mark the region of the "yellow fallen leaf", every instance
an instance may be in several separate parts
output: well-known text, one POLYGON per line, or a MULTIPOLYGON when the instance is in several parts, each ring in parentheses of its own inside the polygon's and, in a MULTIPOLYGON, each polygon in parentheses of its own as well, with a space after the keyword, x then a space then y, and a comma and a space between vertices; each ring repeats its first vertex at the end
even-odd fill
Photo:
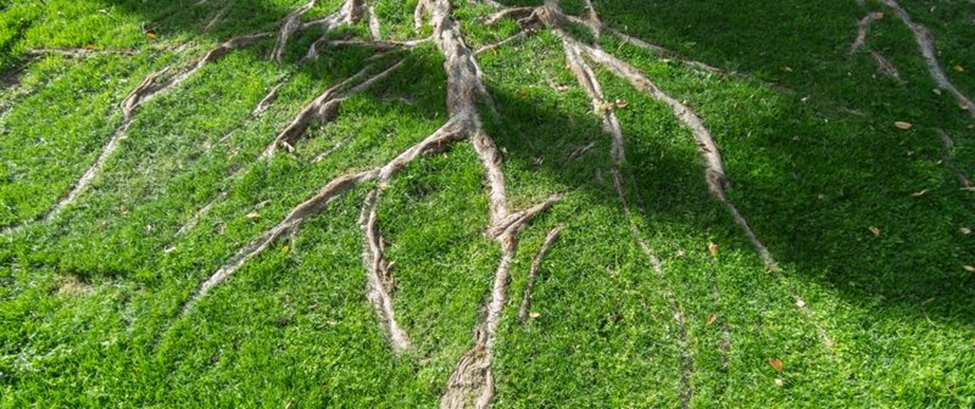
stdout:
POLYGON ((784 366, 781 360, 777 358, 769 358, 768 361, 769 365, 773 367, 776 371, 781 372, 784 370, 784 366))
POLYGON ((147 32, 145 35, 148 40, 153 41, 157 39, 157 35, 153 32, 147 32))
POLYGON ((708 251, 709 251, 711 255, 716 257, 718 254, 718 245, 712 242, 708 242, 708 251))
POLYGON ((881 232, 880 229, 874 226, 870 226, 869 230, 873 235, 878 236, 882 233, 881 232))
POLYGON ((784 380, 780 379, 781 378, 776 378, 774 381, 777 387, 784 387, 785 383, 784 380))
POLYGON ((902 121, 896 121, 895 123, 894 121, 894 126, 898 128, 898 129, 905 130, 911 129, 913 126, 911 123, 902 121))
POLYGON ((717 315, 715 314, 710 314, 707 319, 707 325, 709 325, 713 324, 716 320, 717 319, 717 315))
POLYGON ((529 315, 529 317, 534 319, 540 317, 541 314, 537 312, 530 312, 529 315))
POLYGON ((961 73, 965 71, 964 67, 960 65, 955 65, 954 68, 956 72, 961 73))
POLYGON ((975 267, 974 267, 970 265, 964 265, 963 267, 966 271, 970 272, 975 273, 975 267))
POLYGON ((83 47, 87 50, 94 50, 98 47, 94 44, 88 44, 83 47))
POLYGON ((248 213, 245 217, 249 219, 254 219, 260 217, 259 213, 255 212, 250 212, 252 213, 248 213))
POLYGON ((282 253, 287 254, 290 252, 290 246, 288 245, 286 245, 282 247, 282 253))

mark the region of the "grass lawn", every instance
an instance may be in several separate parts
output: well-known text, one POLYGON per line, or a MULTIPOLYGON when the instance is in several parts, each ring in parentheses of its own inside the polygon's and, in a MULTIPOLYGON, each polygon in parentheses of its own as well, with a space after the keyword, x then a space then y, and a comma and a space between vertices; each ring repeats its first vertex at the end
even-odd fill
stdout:
POLYGON ((492 2, 453 0, 449 16, 436 13, 448 0, 432 0, 414 28, 415 1, 370 0, 350 24, 310 25, 343 9, 343 0, 275 0, 0 0, 0 408, 93 407, 435 407, 455 390, 468 398, 489 389, 491 407, 894 407, 975 407, 975 143, 975 110, 958 97, 975 99, 975 6, 967 0, 833 0, 594 0, 595 21, 585 0, 562 0, 560 15, 532 0, 492 2), (305 202, 345 175, 379 169, 446 124, 480 129, 455 141, 439 140, 386 178, 371 174, 274 236, 305 202), (720 148, 729 190, 717 193, 704 175, 709 166, 684 115, 691 108, 720 148), (324 90, 338 85, 340 105, 282 144, 272 143, 324 90), (603 51, 639 72, 686 112, 634 86, 587 50, 603 51), (564 227, 537 265, 526 321, 517 317, 535 257, 550 230, 564 227), (507 209, 497 213, 497 191, 480 135, 496 144, 507 209), (557 193, 560 200, 496 237, 488 231, 557 193), (939 67, 958 95, 935 78, 914 34, 927 30, 939 67), (208 61, 203 55, 226 40, 264 31, 269 34, 208 61), (488 365, 467 385, 456 381, 468 357, 488 365), (734 216, 739 211, 776 263, 772 268, 734 216), (289 12, 295 23, 279 61, 272 57, 289 12), (384 304, 410 342, 404 349, 391 340, 391 315, 384 304), (475 95, 477 111, 465 111, 455 95, 475 95), (621 139, 614 143, 612 121, 618 121, 621 139), (578 48, 581 66, 566 57, 578 48), (356 89, 354 83, 368 77, 376 81, 356 89), (862 28, 864 44, 852 47, 862 28))

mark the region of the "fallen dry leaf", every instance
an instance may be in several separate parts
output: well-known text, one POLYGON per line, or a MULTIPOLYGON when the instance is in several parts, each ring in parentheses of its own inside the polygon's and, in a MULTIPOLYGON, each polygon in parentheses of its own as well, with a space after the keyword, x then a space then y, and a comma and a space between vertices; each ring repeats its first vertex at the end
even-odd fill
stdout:
POLYGON ((870 226, 869 231, 875 236, 879 236, 881 233, 880 229, 874 226, 870 226))
POLYGON ((923 189, 922 191, 916 192, 911 195, 913 197, 918 197, 922 196, 928 192, 930 190, 928 189, 923 189))
POLYGON ((537 312, 530 312, 529 315, 529 317, 534 319, 540 317, 541 314, 537 312))
POLYGON ((797 297, 795 299, 795 305, 800 308, 806 307, 804 306, 806 305, 805 302, 801 298, 797 297))
POLYGON ((716 257, 718 254, 718 246, 716 243, 710 242, 708 244, 708 250, 711 255, 716 257))
POLYGON ((626 101, 617 99, 615 102, 616 108, 622 109, 627 107, 630 104, 626 101))
POLYGON ((960 65, 955 65, 954 68, 955 71, 959 73, 961 73, 965 71, 964 67, 960 65))
POLYGON ((709 325, 713 324, 716 320, 717 319, 717 315, 715 314, 710 314, 707 319, 707 325, 709 325))
POLYGON ((784 366, 781 360, 777 358, 769 358, 768 361, 769 365, 773 367, 776 371, 781 372, 784 370, 784 366))
POLYGON ((781 378, 776 378, 774 381, 777 387, 784 387, 785 383, 784 380, 780 379, 781 378))
POLYGON ((904 130, 912 129, 913 125, 911 123, 902 121, 895 121, 893 125, 899 129, 904 130))
POLYGON ((961 227, 960 230, 961 233, 965 235, 968 235, 972 233, 972 231, 970 228, 966 227, 961 227))
POLYGON ((153 32, 150 31, 145 34, 146 38, 150 41, 153 41, 157 39, 157 35, 153 32))
POLYGON ((245 217, 249 219, 254 219, 260 217, 260 214, 256 212, 249 212, 245 217))
POLYGON ((963 267, 966 271, 970 272, 975 273, 975 267, 974 267, 970 265, 964 265, 963 267))
POLYGON ((288 245, 286 245, 282 247, 282 253, 287 254, 290 252, 290 246, 288 245))

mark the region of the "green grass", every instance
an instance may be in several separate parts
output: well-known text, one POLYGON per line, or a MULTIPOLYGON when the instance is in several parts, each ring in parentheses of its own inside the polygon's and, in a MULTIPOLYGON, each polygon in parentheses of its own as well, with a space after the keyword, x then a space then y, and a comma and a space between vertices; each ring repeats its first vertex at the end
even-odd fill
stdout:
MULTIPOLYGON (((612 184, 609 138, 568 69, 557 37, 547 30, 478 57, 501 117, 483 112, 486 127, 501 149, 511 208, 521 209, 558 192, 566 197, 523 231, 495 354, 496 407, 679 407, 683 353, 692 356, 691 407, 972 407, 975 403, 975 286, 975 234, 974 199, 944 163, 939 128, 954 136, 953 160, 965 174, 975 175, 975 123, 947 92, 937 94, 909 30, 890 13, 872 27, 867 44, 897 65, 904 83, 881 76, 868 53, 847 54, 859 20, 869 11, 887 11, 879 2, 778 0, 636 1, 595 1, 604 23, 693 59, 754 77, 719 76, 660 58, 606 35, 597 40, 581 26, 572 31, 643 70, 660 88, 696 109, 722 147, 734 200, 783 267, 770 275, 724 207, 709 195, 693 140, 668 109, 604 71, 597 72, 607 98, 630 103, 618 112, 626 139, 626 197, 634 212, 627 218, 612 184), (544 262, 531 304, 536 316, 523 325, 515 317, 532 258, 549 230, 559 223, 567 226, 544 262), (630 233, 631 222, 663 260, 665 276, 656 276, 630 233), (663 288, 672 288, 683 309, 689 347, 684 351, 663 288), (596 146, 576 161, 565 160, 569 153, 592 141, 596 146), (731 334, 730 352, 722 353, 722 327, 731 334), (835 346, 824 346, 816 327, 825 329, 835 346), (793 292, 807 303, 811 316, 796 307, 793 292), (783 373, 769 366, 769 358, 782 359, 783 373), (892 122, 909 121, 914 128, 902 132, 892 122), (707 252, 708 242, 719 244, 716 258, 707 252)), ((267 61, 272 39, 230 54, 143 106, 103 172, 63 214, 0 239, 0 407, 286 407, 434 407, 462 353, 468 350, 501 252, 485 235, 488 199, 481 164, 469 143, 415 161, 394 178, 377 209, 389 261, 394 261, 396 318, 413 340, 415 351, 394 355, 367 299, 358 211, 370 185, 351 190, 295 233, 280 239, 181 317, 181 306, 207 277, 239 249, 336 176, 380 165, 438 128, 447 117, 442 56, 428 43, 407 54, 404 68, 344 104, 336 122, 310 130, 293 155, 282 152, 266 163, 254 159, 303 106, 325 89, 359 70, 372 51, 364 49, 331 50, 316 62, 300 61, 316 32, 295 37, 283 64, 267 61), (279 83, 281 96, 265 115, 250 117, 253 106, 279 83), (185 237, 175 234, 202 206, 228 191, 185 237), (321 163, 311 159, 338 145, 321 163)), ((199 30, 227 3, 180 1, 161 6, 139 0, 0 0, 0 72, 13 74, 0 91, 0 227, 38 218, 63 196, 95 159, 122 119, 118 104, 146 75, 165 66, 189 62, 220 40, 271 27, 304 0, 239 0, 206 35, 199 30), (29 49, 89 47, 134 50, 134 54, 30 58, 29 49), (159 38, 148 41, 142 27, 151 27, 159 38)), ((975 95, 975 10, 967 1, 903 1, 902 6, 933 32, 945 71, 964 94, 975 95)), ((476 23, 492 9, 457 0, 455 14, 473 48, 505 38, 518 29, 510 20, 491 30, 476 23)), ((382 2, 376 7, 386 38, 411 39, 413 2, 382 2)), ((322 17, 342 2, 325 0, 303 18, 322 17)), ((362 23, 331 35, 368 37, 362 23)), ((565 12, 584 14, 584 1, 564 1, 565 12)))

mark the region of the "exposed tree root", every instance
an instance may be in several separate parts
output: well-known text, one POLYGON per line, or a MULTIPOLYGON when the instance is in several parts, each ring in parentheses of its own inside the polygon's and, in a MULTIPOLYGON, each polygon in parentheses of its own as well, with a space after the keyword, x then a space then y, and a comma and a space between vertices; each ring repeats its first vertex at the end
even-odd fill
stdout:
POLYGON ((883 18, 884 14, 880 12, 871 12, 858 22, 858 31, 855 39, 851 46, 849 53, 853 54, 866 45, 867 36, 871 27, 874 22, 883 18))
POLYGON ((207 214, 213 207, 217 203, 227 197, 227 191, 221 191, 218 195, 198 210, 189 221, 185 224, 176 232, 176 236, 181 236, 192 230, 197 225, 201 218, 207 214))
POLYGON ((378 227, 376 209, 382 187, 382 181, 380 185, 368 194, 362 207, 362 213, 360 219, 360 224, 364 232, 366 242, 363 259, 368 270, 367 279, 369 288, 367 296, 376 309, 381 322, 390 336, 392 348, 398 352, 411 349, 411 343, 406 332, 397 325, 394 315, 391 294, 395 286, 394 280, 389 270, 391 265, 384 260, 384 242, 378 227))
POLYGON ((479 48, 475 52, 475 56, 486 52, 495 50, 509 43, 520 40, 526 38, 530 31, 529 29, 518 31, 518 32, 496 43, 486 45, 479 48))
POLYGON ((492 14, 483 20, 483 24, 490 26, 496 24, 502 20, 512 18, 517 20, 531 16, 537 10, 533 7, 506 7, 492 14))
MULTIPOLYGON (((308 22, 301 24, 300 29, 308 29, 314 27, 318 27, 325 32, 320 39, 313 43, 306 55, 305 59, 317 59, 322 44, 327 41, 327 36, 329 32, 342 25, 349 25, 354 24, 359 21, 362 15, 368 11, 366 5, 366 0, 346 0, 340 10, 321 19, 308 22)), ((282 54, 287 44, 287 38, 291 33, 286 34, 283 29, 279 38, 280 51, 277 60, 280 61, 280 54, 282 54)), ((296 17, 296 22, 300 14, 296 17)), ((299 30, 296 27, 294 31, 299 30)), ((313 4, 316 0, 311 1, 313 4)))
MULTIPOLYGON (((671 107, 675 115, 693 134, 698 144, 699 151, 705 163, 705 177, 711 192, 726 208, 748 238, 755 250, 762 259, 768 272, 776 272, 780 269, 771 254, 758 238, 745 218, 726 194, 726 188, 728 181, 723 168, 723 162, 716 143, 702 121, 691 108, 666 94, 654 85, 637 69, 598 48, 575 42, 588 56, 618 76, 629 81, 633 87, 647 93, 655 99, 671 107)), ((819 332, 825 346, 832 348, 833 344, 825 330, 817 321, 809 308, 803 304, 801 308, 819 332)), ((795 289, 790 287, 790 292, 798 299, 795 289)))
POLYGON ((281 62, 285 50, 290 36, 298 30, 301 26, 300 17, 315 6, 317 0, 310 0, 309 2, 288 14, 285 19, 280 29, 277 42, 270 54, 270 58, 277 62, 281 62))
POLYGON ((566 161, 572 161, 582 156, 597 144, 595 142, 591 142, 587 144, 579 147, 575 149, 567 156, 566 161))
POLYGON ((618 165, 625 161, 624 142, 621 126, 617 117, 610 104, 606 101, 600 86, 593 71, 580 55, 579 47, 571 42, 566 34, 559 29, 555 30, 563 40, 563 46, 569 68, 576 76, 578 82, 590 97, 594 112, 601 116, 604 131, 612 136, 611 157, 614 163, 618 165))
POLYGON ((445 58, 444 66, 448 76, 448 88, 447 103, 449 115, 462 125, 484 167, 490 193, 489 215, 490 219, 489 236, 495 237, 502 246, 503 254, 495 273, 494 285, 486 309, 486 316, 475 332, 475 346, 461 357, 457 367, 451 376, 440 402, 440 408, 462 408, 471 405, 480 408, 488 407, 494 395, 494 380, 491 367, 493 350, 502 308, 505 303, 508 277, 517 246, 517 234, 534 216, 559 199, 556 195, 547 201, 528 210, 509 215, 503 174, 500 165, 500 155, 494 143, 482 127, 477 110, 477 96, 489 98, 481 79, 480 71, 472 52, 463 40, 459 27, 451 16, 451 7, 448 0, 421 0, 416 15, 420 16, 417 26, 421 25, 424 12, 429 11, 434 29, 434 42, 445 58))
POLYGON ((168 73, 171 66, 150 75, 123 101, 122 106, 123 113, 126 118, 131 118, 134 110, 162 92, 175 87, 194 75, 198 70, 224 56, 230 52, 239 48, 252 45, 271 36, 269 32, 236 37, 225 42, 212 49, 188 68, 179 73, 158 81, 168 73))
POLYGON ((373 6, 369 6, 367 10, 370 32, 371 36, 374 41, 378 41, 382 39, 381 29, 381 25, 378 17, 373 6))
POLYGON ((592 0, 585 0, 586 6, 588 13, 588 20, 587 24, 593 32, 597 40, 600 36, 604 26, 599 17, 595 7, 592 2, 592 0))
POLYGON ((674 114, 693 135, 698 145, 698 149, 705 164, 705 178, 712 194, 725 205, 727 209, 749 239, 756 252, 760 255, 769 271, 779 270, 777 264, 771 254, 758 238, 747 221, 727 195, 726 188, 729 183, 723 167, 723 161, 717 145, 713 137, 702 121, 691 108, 666 94, 657 87, 635 68, 598 48, 583 45, 579 45, 595 61, 601 64, 618 76, 629 81, 634 88, 647 93, 652 97, 668 106, 673 110, 674 114))
POLYGON ((9 226, 0 231, 0 235, 5 235, 17 232, 22 228, 38 220, 50 220, 57 216, 62 210, 74 202, 102 170, 109 159, 118 147, 119 143, 126 138, 126 133, 132 122, 139 107, 156 96, 164 92, 176 87, 189 78, 205 65, 215 61, 235 49, 253 44, 260 40, 270 37, 268 33, 262 33, 233 38, 208 51, 205 55, 180 73, 161 80, 172 68, 168 67, 149 75, 119 104, 123 114, 123 119, 108 142, 102 149, 94 164, 87 169, 71 190, 50 209, 45 214, 17 225, 9 226))
POLYGON ((877 63, 878 67, 878 71, 885 75, 898 81, 898 82, 902 82, 901 76, 898 69, 888 59, 878 52, 871 50, 870 53, 877 63))
POLYGON ((878 52, 874 50, 869 50, 867 46, 867 36, 873 23, 883 18, 884 14, 880 12, 871 12, 858 22, 858 30, 857 35, 849 51, 851 55, 862 49, 867 49, 876 62, 878 71, 884 75, 896 80, 902 82, 899 70, 888 59, 878 52))
POLYGON ((352 87, 347 91, 343 91, 350 85, 358 81, 367 75, 372 68, 370 64, 356 74, 328 89, 306 106, 292 121, 272 142, 261 155, 259 159, 271 159, 279 148, 283 147, 290 151, 294 150, 294 142, 303 135, 309 126, 316 122, 330 122, 337 117, 339 108, 344 100, 365 90, 378 81, 384 78, 403 65, 402 59, 385 70, 368 78, 352 87))
POLYGON ((542 262, 552 244, 559 236, 564 226, 559 224, 549 232, 532 262, 522 300, 518 313, 518 317, 521 322, 526 322, 528 315, 528 311, 534 285, 542 262))
POLYGON ((251 117, 256 117, 261 115, 268 110, 273 103, 277 100, 279 90, 283 86, 283 82, 282 84, 275 85, 264 98, 262 98, 251 113, 251 117))
POLYGON ((81 57, 93 55, 118 55, 129 56, 137 54, 137 50, 121 49, 73 48, 41 48, 26 51, 26 55, 39 57, 49 55, 59 55, 67 57, 81 57))
POLYGON ((951 155, 951 151, 954 146, 954 142, 950 135, 945 131, 939 128, 937 131, 943 147, 943 162, 956 176, 963 189, 969 191, 975 191, 973 184, 969 178, 955 163, 951 155))
POLYGON ((430 10, 432 0, 418 0, 417 4, 414 10, 414 29, 417 33, 422 29, 424 17, 430 10))
POLYGON ((912 31, 931 77, 935 80, 939 87, 948 91, 954 95, 962 108, 967 110, 971 116, 975 117, 975 104, 966 96, 959 91, 947 77, 938 60, 934 42, 934 38, 930 31, 924 26, 914 22, 909 14, 900 6, 896 0, 883 0, 883 3, 887 5, 900 20, 912 31))
POLYGON ((239 250, 235 255, 204 282, 184 306, 183 314, 189 311, 197 301, 203 297, 212 289, 221 283, 251 258, 262 251, 277 238, 297 227, 309 217, 317 213, 333 199, 363 181, 374 179, 376 171, 372 170, 338 177, 327 184, 319 193, 296 207, 279 223, 239 250))
MULTIPOLYGON (((607 104, 596 76, 581 55, 582 45, 572 39, 562 28, 566 20, 555 0, 549 0, 537 13, 542 22, 553 30, 562 40, 568 66, 575 75, 579 84, 590 97, 595 111, 601 115, 604 131, 612 136, 611 158, 614 164, 613 175, 614 186, 629 221, 633 217, 624 194, 622 176, 619 168, 625 160, 625 150, 621 126, 610 104, 607 104)), ((682 408, 688 408, 694 391, 689 378, 694 371, 693 364, 694 360, 684 319, 683 309, 663 270, 661 260, 643 239, 639 229, 630 221, 629 226, 633 238, 648 259, 654 272, 664 283, 662 291, 678 328, 678 341, 681 353, 681 388, 679 392, 682 408)), ((598 22, 598 17, 590 20, 598 22)))

